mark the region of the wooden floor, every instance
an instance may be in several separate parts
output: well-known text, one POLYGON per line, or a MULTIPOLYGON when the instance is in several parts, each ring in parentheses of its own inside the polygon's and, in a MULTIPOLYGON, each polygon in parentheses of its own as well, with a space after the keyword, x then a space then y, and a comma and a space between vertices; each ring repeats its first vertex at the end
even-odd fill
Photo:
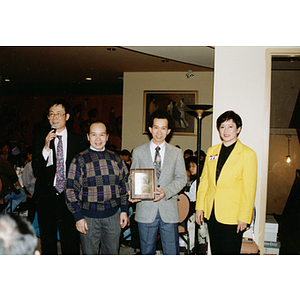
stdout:
MULTIPOLYGON (((123 255, 132 255, 136 254, 133 248, 130 247, 126 248, 120 247, 120 253, 118 254, 123 255)), ((38 249, 40 253, 42 253, 41 248, 41 240, 39 237, 38 240, 37 251, 38 249)), ((62 255, 60 243, 58 240, 57 243, 58 255, 62 255)))

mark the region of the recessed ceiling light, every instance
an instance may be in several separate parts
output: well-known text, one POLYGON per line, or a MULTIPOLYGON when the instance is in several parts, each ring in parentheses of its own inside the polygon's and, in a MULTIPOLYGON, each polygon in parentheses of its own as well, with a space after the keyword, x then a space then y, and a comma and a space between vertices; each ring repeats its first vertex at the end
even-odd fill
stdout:
POLYGON ((90 77, 86 77, 85 80, 90 81, 93 79, 90 77))
POLYGON ((10 79, 9 78, 5 78, 4 81, 9 82, 10 82, 10 79))

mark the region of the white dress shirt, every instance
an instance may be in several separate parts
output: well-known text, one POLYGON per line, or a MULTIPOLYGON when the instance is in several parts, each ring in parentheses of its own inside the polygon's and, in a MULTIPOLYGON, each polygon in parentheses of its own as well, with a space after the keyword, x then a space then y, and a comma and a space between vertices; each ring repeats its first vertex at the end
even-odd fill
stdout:
MULTIPOLYGON (((66 128, 61 132, 56 134, 58 135, 56 136, 62 136, 63 149, 64 159, 64 166, 65 178, 66 176, 66 165, 67 147, 67 130, 66 128)), ((46 167, 52 166, 53 164, 53 149, 50 149, 48 152, 44 147, 42 151, 42 154, 47 163, 46 167)), ((54 140, 54 144, 55 150, 57 150, 58 138, 56 137, 54 140)), ((53 184, 54 187, 56 183, 56 176, 55 176, 53 184)))
MULTIPOLYGON (((161 162, 161 167, 162 169, 164 159, 166 144, 166 142, 163 142, 160 146, 159 144, 160 149, 159 152, 160 150, 161 162)), ((155 148, 159 145, 154 144, 152 140, 151 139, 150 146, 150 151, 153 163, 154 163, 155 155, 156 151, 155 148)))

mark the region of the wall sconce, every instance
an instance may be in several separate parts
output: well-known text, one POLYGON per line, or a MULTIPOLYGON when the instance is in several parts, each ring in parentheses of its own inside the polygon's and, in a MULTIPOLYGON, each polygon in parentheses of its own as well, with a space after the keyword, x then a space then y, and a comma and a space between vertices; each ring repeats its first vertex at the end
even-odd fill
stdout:
POLYGON ((292 135, 288 134, 286 136, 288 139, 288 155, 286 157, 286 161, 289 165, 291 162, 290 147, 290 140, 291 136, 292 135))

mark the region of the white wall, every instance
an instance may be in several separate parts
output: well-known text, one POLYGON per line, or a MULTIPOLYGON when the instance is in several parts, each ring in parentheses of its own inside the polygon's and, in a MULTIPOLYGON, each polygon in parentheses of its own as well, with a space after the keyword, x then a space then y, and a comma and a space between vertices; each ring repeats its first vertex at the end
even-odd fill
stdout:
MULTIPOLYGON (((122 148, 130 150, 138 146, 149 141, 148 135, 143 135, 143 111, 144 91, 148 90, 159 91, 181 91, 185 90, 198 91, 198 103, 205 104, 212 104, 213 86, 213 72, 194 72, 196 77, 189 79, 185 76, 186 72, 144 72, 140 73, 132 72, 125 72, 124 76, 123 101, 122 148)), ((180 145, 183 151, 189 148, 193 150, 197 149, 197 139, 196 135, 192 136, 173 135, 170 144, 175 145, 180 145)), ((211 124, 212 116, 208 116, 203 119, 202 124, 202 149, 206 152, 211 145, 211 124)))
MULTIPOLYGON (((269 138, 270 126, 270 110, 271 62, 271 54, 291 54, 300 52, 300 48, 268 47, 222 47, 216 46, 215 51, 214 90, 214 102, 213 124, 220 114, 229 109, 236 111, 243 118, 243 127, 240 137, 242 142, 252 148, 256 152, 258 160, 258 174, 256 200, 257 217, 255 227, 255 237, 262 254, 264 243, 264 232, 266 208, 268 169, 269 138)), ((220 142, 217 131, 213 129, 213 138, 212 145, 220 142)))

